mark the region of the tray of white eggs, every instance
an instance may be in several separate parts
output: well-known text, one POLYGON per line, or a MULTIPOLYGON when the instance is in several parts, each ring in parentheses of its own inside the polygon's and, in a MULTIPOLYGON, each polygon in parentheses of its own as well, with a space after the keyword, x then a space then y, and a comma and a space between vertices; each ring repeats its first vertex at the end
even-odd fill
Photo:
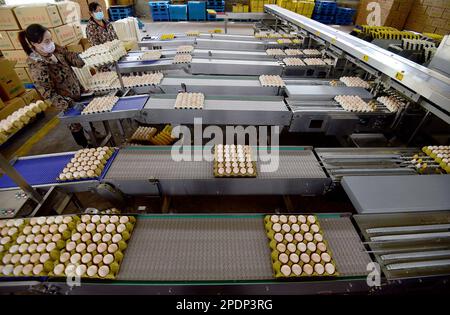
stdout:
POLYGON ((55 277, 76 277, 95 279, 109 279, 111 280, 116 278, 123 260, 125 251, 132 234, 136 220, 134 216, 106 215, 90 215, 86 214, 81 216, 72 232, 70 237, 65 243, 58 260, 54 264, 52 271, 48 274, 55 277))
POLYGON ((36 217, 24 219, 6 220, 0 221, 0 226, 6 225, 10 232, 15 229, 17 231, 10 236, 12 240, 4 245, 4 249, 0 255, 1 259, 0 266, 0 276, 7 277, 43 277, 48 276, 53 269, 55 262, 58 261, 61 249, 65 246, 65 241, 71 236, 71 230, 75 228, 75 224, 79 218, 76 216, 51 216, 49 217, 36 217))
POLYGON ((214 147, 214 161, 213 168, 214 176, 219 178, 234 177, 256 177, 257 175, 256 161, 253 156, 251 147, 246 145, 225 145, 219 144, 214 147))
POLYGON ((265 215, 264 220, 265 229, 269 240, 269 246, 271 250, 271 258, 274 275, 275 278, 321 277, 332 276, 337 276, 338 274, 328 243, 324 238, 324 234, 320 226, 318 218, 314 215, 286 215, 282 214, 280 215, 265 215))
POLYGON ((107 170, 112 162, 113 158, 117 152, 114 148, 108 147, 98 147, 100 148, 82 149, 75 153, 73 158, 66 165, 57 179, 57 181, 61 182, 85 180, 99 178, 105 170, 107 170))

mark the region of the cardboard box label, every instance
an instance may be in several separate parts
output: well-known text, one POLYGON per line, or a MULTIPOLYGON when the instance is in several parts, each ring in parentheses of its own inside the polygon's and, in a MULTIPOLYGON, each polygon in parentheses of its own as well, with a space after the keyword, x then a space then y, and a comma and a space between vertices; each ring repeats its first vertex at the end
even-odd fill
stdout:
POLYGON ((21 31, 19 30, 17 31, 7 31, 8 36, 15 50, 16 49, 23 49, 23 48, 19 40, 19 34, 21 31))
POLYGON ((14 12, 20 24, 23 29, 30 25, 35 23, 40 24, 47 27, 54 27, 62 25, 62 21, 60 17, 56 5, 32 5, 30 6, 22 6, 14 8, 14 12))
POLYGON ((14 70, 12 63, 8 60, 4 58, 0 58, 0 69, 3 69, 0 72, 0 96, 4 101, 9 100, 22 93, 26 90, 25 89, 22 82, 19 78, 17 74, 14 70))
POLYGON ((15 71, 22 82, 27 83, 31 83, 31 80, 27 73, 26 68, 15 68, 15 71))
POLYGON ((16 19, 13 12, 13 8, 11 7, 0 7, 0 30, 19 30, 20 28, 19 24, 16 19))
POLYGON ((9 51, 3 51, 3 53, 6 59, 16 62, 15 67, 19 68, 21 67, 25 67, 27 66, 27 62, 26 62, 28 57, 26 53, 22 50, 11 50, 9 51))
POLYGON ((14 48, 14 47, 6 31, 0 31, 0 50, 13 50, 14 48))
POLYGON ((63 23, 66 24, 70 23, 77 22, 80 20, 81 13, 80 6, 77 2, 69 1, 64 1, 66 2, 56 3, 56 4, 59 14, 63 23))
POLYGON ((61 46, 65 46, 74 42, 75 38, 75 36, 74 29, 72 25, 63 25, 50 30, 52 34, 54 40, 57 44, 61 46))

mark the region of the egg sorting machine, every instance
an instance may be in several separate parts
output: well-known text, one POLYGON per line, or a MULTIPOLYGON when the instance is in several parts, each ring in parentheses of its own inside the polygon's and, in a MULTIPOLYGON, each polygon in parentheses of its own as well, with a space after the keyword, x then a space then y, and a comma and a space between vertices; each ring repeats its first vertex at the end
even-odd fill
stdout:
MULTIPOLYGON (((442 188, 448 187, 448 175, 419 175, 407 161, 420 149, 411 148, 343 149, 317 149, 296 147, 280 148, 280 171, 253 179, 213 179, 210 162, 174 162, 167 147, 120 148, 111 163, 97 180, 57 183, 54 179, 64 165, 52 162, 57 156, 71 156, 66 153, 21 158, 14 163, 16 169, 43 172, 49 175, 22 173, 34 188, 46 189, 57 186, 68 191, 102 190, 112 192, 114 188, 126 194, 262 194, 321 194, 341 183, 360 213, 381 210, 371 208, 370 200, 386 199, 392 201, 380 212, 407 211, 411 204, 421 205, 414 211, 444 210, 449 203, 445 191, 435 189, 434 194, 438 196, 437 203, 420 204, 420 200, 431 200, 429 187, 442 188), (377 192, 357 189, 369 183, 381 183, 379 187, 388 187, 390 191, 377 192), (418 185, 424 188, 422 193, 408 196, 404 192, 417 190, 418 185), (407 187, 399 195, 399 187, 407 187), (397 200, 410 200, 403 204, 397 200)), ((187 218, 182 216, 173 219, 145 217, 140 218, 117 284, 87 283, 71 292, 94 292, 99 289, 117 292, 126 288, 132 293, 137 288, 131 283, 139 280, 139 291, 158 292, 162 289, 155 282, 161 281, 175 283, 170 292, 189 292, 197 281, 206 281, 211 285, 235 281, 242 282, 217 291, 232 292, 243 287, 250 292, 320 292, 326 289, 333 292, 367 291, 366 267, 373 259, 367 254, 348 216, 341 214, 334 214, 323 218, 325 233, 329 233, 330 242, 343 277, 340 281, 298 282, 281 283, 272 280, 268 260, 264 262, 267 247, 263 246, 262 228, 257 227, 262 217, 187 218), (157 225, 184 224, 190 229, 197 224, 213 237, 219 232, 233 227, 232 232, 255 233, 258 243, 232 245, 258 249, 250 255, 239 256, 253 261, 234 260, 229 270, 222 270, 219 264, 206 260, 216 270, 211 274, 192 274, 189 264, 177 273, 166 273, 167 257, 186 254, 169 250, 169 254, 142 258, 141 253, 154 253, 153 249, 145 248, 143 240, 165 241, 165 236, 150 235, 157 225), (245 277, 240 276, 241 269, 232 269, 243 263, 254 267, 245 277), (333 227, 340 233, 347 233, 346 238, 332 232, 333 227), (250 285, 244 283, 251 280, 257 283, 250 285), (332 243, 343 241, 346 246, 332 243), (150 265, 158 269, 149 272, 150 265), (193 283, 180 285, 176 281, 193 283)), ((134 103, 135 107, 116 109, 109 113, 62 117, 67 122, 131 118, 154 123, 168 122, 183 124, 189 123, 193 119, 188 110, 178 116, 165 104, 172 102, 183 83, 188 92, 204 92, 208 101, 202 119, 211 124, 245 123, 285 125, 295 132, 308 125, 295 120, 308 115, 316 115, 323 110, 329 116, 353 114, 343 112, 330 100, 342 91, 343 87, 330 87, 327 80, 286 79, 285 98, 278 88, 263 88, 256 77, 183 76, 167 75, 158 87, 167 92, 146 96, 123 97, 121 101, 123 105, 134 103), (253 100, 262 104, 261 108, 271 108, 276 102, 277 110, 288 117, 276 120, 277 113, 258 117, 259 107, 247 116, 242 116, 247 102, 253 100), (214 115, 213 110, 230 110, 219 106, 235 102, 241 121, 222 112, 220 121, 214 115), (256 99, 263 94, 265 101, 256 99), (232 95, 242 95, 234 100, 232 95)), ((414 274, 411 282, 424 275, 448 274, 448 248, 423 249, 424 240, 431 238, 423 232, 433 230, 433 245, 448 246, 448 235, 441 233, 448 223, 449 213, 444 211, 439 213, 396 214, 396 218, 383 214, 364 214, 354 217, 370 248, 377 251, 375 258, 380 264, 387 280, 402 279, 413 271, 424 270, 429 272, 414 274), (429 222, 428 226, 422 226, 425 217, 429 222)), ((266 11, 303 32, 332 51, 355 63, 373 76, 378 83, 398 91, 444 120, 449 122, 448 79, 433 71, 414 65, 392 56, 392 63, 385 63, 387 56, 384 52, 364 42, 356 42, 337 31, 318 24, 275 6, 266 6, 266 11)), ((262 46, 251 43, 245 47, 245 40, 228 37, 227 41, 236 40, 234 48, 241 47, 242 51, 262 46)), ((234 61, 224 54, 208 64, 232 65, 234 61)), ((1 177, 2 190, 8 191, 18 187, 7 178, 1 177)), ((237 59, 241 68, 247 61, 244 53, 237 53, 237 59)), ((364 97, 370 92, 363 89, 345 88, 364 97)), ((65 290, 65 283, 51 281, 56 288, 65 290)), ((214 37, 207 43, 222 45, 214 37)), ((256 74, 264 74, 264 62, 256 74)), ((123 67, 121 71, 144 71, 123 67)), ((177 235, 179 240, 186 239, 186 235, 177 235)), ((150 91, 155 93, 159 88, 152 87, 150 91)), ((231 257, 222 252, 224 260, 231 257)), ((270 61, 280 67, 280 61, 270 61)), ((187 242, 187 248, 197 242, 187 242)), ((247 234, 240 239, 248 240, 247 234)), ((165 233, 174 229, 166 228, 165 233)))

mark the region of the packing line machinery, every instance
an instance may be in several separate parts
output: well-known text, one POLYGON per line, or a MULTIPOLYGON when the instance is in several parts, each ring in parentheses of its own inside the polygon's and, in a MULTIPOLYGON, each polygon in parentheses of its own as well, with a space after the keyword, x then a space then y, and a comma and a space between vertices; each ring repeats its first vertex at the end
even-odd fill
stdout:
MULTIPOLYGON (((58 181, 58 176, 74 153, 70 152, 23 157, 13 161, 13 167, 29 185, 36 189, 48 190, 55 187, 68 193, 92 191, 112 200, 123 200, 123 195, 162 196, 191 195, 297 195, 316 196, 324 194, 337 188, 341 184, 347 194, 354 201, 355 207, 361 213, 374 211, 374 204, 384 212, 401 210, 406 212, 411 211, 447 210, 450 200, 450 196, 444 192, 450 183, 450 176, 444 175, 420 174, 411 162, 412 156, 421 150, 412 148, 349 148, 345 149, 284 146, 271 148, 259 146, 257 150, 257 177, 244 179, 240 178, 214 178, 212 160, 206 158, 211 155, 211 147, 177 146, 129 146, 118 149, 106 166, 101 175, 94 179, 84 180, 58 181), (419 190, 420 194, 410 193, 419 190), (386 201, 381 203, 376 200, 386 201)), ((5 175, 0 178, 0 189, 1 193, 20 189, 11 177, 5 175)))
POLYGON ((290 26, 294 31, 307 33, 309 38, 323 44, 330 50, 362 68, 376 77, 380 83, 390 87, 406 95, 419 104, 428 112, 432 113, 446 122, 450 124, 450 78, 434 70, 422 66, 370 43, 348 34, 275 5, 265 5, 264 10, 282 23, 290 26))
POLYGON ((357 215, 346 213, 334 213, 316 214, 324 237, 331 252, 338 274, 331 277, 301 277, 281 280, 274 278, 269 244, 263 222, 265 214, 212 214, 136 215, 137 220, 116 279, 109 280, 81 278, 81 285, 74 286, 66 278, 41 276, 37 277, 18 277, 0 278, 0 293, 7 294, 25 292, 39 292, 43 294, 122 294, 126 293, 153 294, 257 294, 380 294, 408 289, 447 288, 446 280, 450 270, 447 229, 450 222, 450 212, 440 212, 357 215))
POLYGON ((373 94, 364 88, 340 86, 330 86, 330 80, 284 79, 286 87, 272 87, 262 86, 258 77, 250 76, 202 76, 168 75, 156 86, 140 86, 132 89, 140 95, 122 97, 111 112, 83 115, 74 109, 59 116, 63 123, 81 123, 88 131, 92 129, 88 124, 97 121, 106 121, 126 119, 134 119, 141 123, 156 124, 192 125, 195 118, 200 118, 203 125, 231 125, 278 126, 285 127, 292 132, 322 132, 328 135, 347 135, 353 133, 362 120, 365 125, 373 125, 373 130, 379 129, 396 118, 396 114, 391 112, 379 102, 374 112, 347 112, 333 98, 338 95, 357 95, 367 101, 373 99, 373 94), (202 110, 184 109, 174 109, 176 95, 180 92, 193 92, 205 94, 205 103, 202 110))

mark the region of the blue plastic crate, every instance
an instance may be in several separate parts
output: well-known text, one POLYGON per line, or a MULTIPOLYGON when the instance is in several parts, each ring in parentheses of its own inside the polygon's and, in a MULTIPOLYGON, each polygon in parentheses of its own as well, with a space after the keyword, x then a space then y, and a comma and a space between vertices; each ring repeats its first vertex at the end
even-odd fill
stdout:
POLYGON ((150 9, 151 12, 168 12, 169 1, 157 1, 153 2, 148 2, 150 9))
POLYGON ((167 12, 165 13, 152 13, 152 20, 155 21, 169 21, 170 19, 169 13, 167 12))
POLYGON ((169 5, 169 12, 170 20, 173 21, 186 21, 187 19, 187 5, 169 5))
POLYGON ((112 6, 109 8, 109 12, 113 14, 118 14, 116 13, 123 14, 129 14, 130 17, 133 13, 133 6, 129 5, 130 6, 112 6))
POLYGON ((206 20, 206 3, 203 1, 189 1, 188 4, 188 16, 189 20, 203 21, 206 20))

